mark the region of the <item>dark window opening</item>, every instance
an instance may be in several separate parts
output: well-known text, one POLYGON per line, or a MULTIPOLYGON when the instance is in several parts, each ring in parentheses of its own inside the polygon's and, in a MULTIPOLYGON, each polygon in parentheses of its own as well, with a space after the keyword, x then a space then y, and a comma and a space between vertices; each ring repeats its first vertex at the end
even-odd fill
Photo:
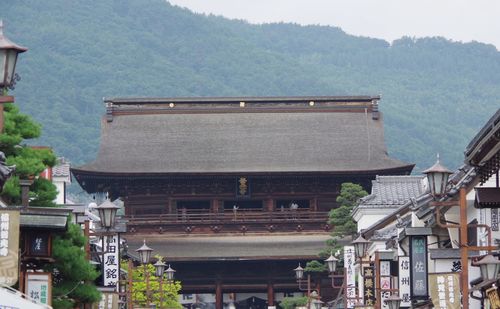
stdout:
POLYGON ((261 200, 254 200, 248 201, 250 200, 247 200, 243 201, 224 201, 224 210, 232 210, 235 205, 239 208, 237 209, 246 210, 257 210, 261 211, 263 208, 263 201, 261 200))
POLYGON ((282 208, 287 209, 292 209, 294 208, 293 204, 298 209, 309 209, 310 205, 309 200, 302 200, 288 199, 286 200, 277 200, 276 203, 276 209, 279 210, 282 208))
POLYGON ((181 209, 185 208, 189 211, 190 210, 209 210, 210 208, 210 201, 204 200, 194 201, 190 200, 192 201, 177 201, 177 209, 181 209))

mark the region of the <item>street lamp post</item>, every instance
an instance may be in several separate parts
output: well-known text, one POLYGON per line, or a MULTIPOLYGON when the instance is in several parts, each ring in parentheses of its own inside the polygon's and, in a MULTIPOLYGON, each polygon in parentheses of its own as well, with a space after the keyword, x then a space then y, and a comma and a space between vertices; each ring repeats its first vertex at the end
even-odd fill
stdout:
POLYGON ((398 309, 400 308, 401 298, 398 296, 394 294, 391 295, 391 296, 384 300, 384 301, 387 305, 389 309, 398 309))
MULTIPOLYGON (((460 223, 458 226, 455 224, 443 225, 443 227, 452 228, 458 228, 460 233, 460 244, 461 262, 462 270, 461 275, 462 309, 469 309, 469 299, 468 260, 467 217, 467 210, 466 193, 464 188, 460 188, 459 195, 460 219, 460 223)), ((451 206, 443 202, 438 202, 438 200, 446 196, 449 175, 453 173, 441 164, 438 155, 436 163, 430 168, 423 172, 427 177, 431 193, 435 201, 434 206, 451 206)), ((440 223, 440 212, 438 208, 436 208, 437 222, 440 223)))
POLYGON ((147 269, 147 264, 149 263, 153 249, 152 249, 146 245, 146 241, 144 239, 143 245, 138 249, 136 251, 139 255, 141 263, 143 264, 146 283, 146 303, 148 307, 150 305, 149 280, 149 273, 147 269))
POLYGON ((3 108, 3 103, 14 103, 14 97, 5 95, 7 88, 13 88, 15 81, 19 79, 15 71, 18 54, 25 52, 27 48, 22 47, 11 41, 3 34, 3 21, 0 19, 0 134, 3 130, 4 123, 3 108))
MULTIPOLYGON (((297 281, 299 285, 299 290, 304 291, 301 286, 302 281, 304 276, 304 270, 299 263, 298 267, 294 269, 297 281)), ((311 277, 309 273, 307 275, 307 309, 311 309, 311 277)))
POLYGON ((483 281, 488 281, 496 279, 498 275, 500 268, 500 260, 492 255, 490 254, 489 254, 484 256, 477 261, 472 263, 473 266, 477 266, 480 267, 481 276, 483 279, 483 281))

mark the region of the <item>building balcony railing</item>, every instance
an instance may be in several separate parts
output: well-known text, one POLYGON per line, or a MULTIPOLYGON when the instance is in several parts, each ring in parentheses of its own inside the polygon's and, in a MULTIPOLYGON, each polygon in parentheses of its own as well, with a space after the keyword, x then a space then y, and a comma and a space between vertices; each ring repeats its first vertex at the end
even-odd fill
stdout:
POLYGON ((326 231, 330 229, 328 222, 328 212, 322 211, 311 211, 307 209, 303 209, 282 211, 262 211, 250 209, 243 209, 235 212, 228 210, 218 213, 212 213, 205 211, 192 211, 184 213, 180 212, 172 214, 134 215, 124 217, 128 220, 127 227, 127 231, 131 233, 151 231, 166 232, 208 233, 215 232, 269 232, 280 231, 284 232, 297 231, 326 231))

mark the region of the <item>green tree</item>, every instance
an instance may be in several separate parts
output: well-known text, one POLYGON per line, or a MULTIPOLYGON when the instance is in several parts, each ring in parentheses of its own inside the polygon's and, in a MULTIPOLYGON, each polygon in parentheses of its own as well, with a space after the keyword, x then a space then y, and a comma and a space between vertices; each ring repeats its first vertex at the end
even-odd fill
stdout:
POLYGON ((352 217, 352 210, 358 203, 360 199, 368 194, 359 184, 349 183, 343 183, 341 187, 341 191, 336 200, 340 207, 331 210, 329 214, 329 223, 333 226, 333 230, 331 234, 332 238, 327 240, 325 249, 319 253, 320 257, 325 258, 343 248, 338 245, 338 239, 355 234, 357 230, 357 226, 352 217))
POLYGON ((91 303, 101 300, 101 295, 93 283, 95 279, 99 276, 99 272, 95 268, 85 257, 85 253, 82 249, 85 245, 86 240, 79 225, 69 223, 67 232, 62 235, 54 237, 53 242, 52 252, 55 262, 46 266, 46 271, 52 272, 53 278, 53 297, 52 304, 55 309, 68 309, 86 303, 91 303))
MULTIPOLYGON (((146 267, 149 277, 150 302, 155 304, 159 308, 182 308, 182 305, 178 301, 178 293, 181 288, 181 284, 179 281, 169 282, 163 279, 162 287, 163 293, 160 292, 160 285, 159 278, 155 276, 155 267, 151 264, 147 264, 146 267)), ((133 283, 132 290, 132 298, 135 304, 137 304, 146 307, 147 295, 147 289, 145 272, 143 266, 135 268, 132 272, 133 283)))
POLYGON ((297 307, 303 307, 307 305, 308 301, 307 295, 302 297, 286 297, 279 303, 279 307, 283 309, 293 309, 297 307))
POLYGON ((0 137, 0 150, 4 152, 7 158, 6 163, 9 165, 16 165, 16 170, 13 176, 5 184, 1 195, 8 204, 20 204, 21 200, 21 191, 19 183, 19 179, 36 178, 35 179, 30 189, 30 198, 33 206, 55 206, 53 201, 57 195, 56 187, 49 181, 45 179, 36 177, 48 166, 53 167, 56 162, 56 158, 51 149, 43 148, 35 148, 20 144, 27 140, 37 138, 41 135, 41 127, 28 116, 19 112, 19 108, 13 104, 5 104, 4 109, 4 129, 0 137))

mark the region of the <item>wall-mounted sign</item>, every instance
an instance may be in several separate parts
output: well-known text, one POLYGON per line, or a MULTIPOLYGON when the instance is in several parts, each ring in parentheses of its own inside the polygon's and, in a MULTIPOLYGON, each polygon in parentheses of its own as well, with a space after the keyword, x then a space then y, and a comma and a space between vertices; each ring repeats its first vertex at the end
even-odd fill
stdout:
POLYGON ((491 309, 500 309, 500 300, 497 287, 492 287, 486 290, 486 294, 488 298, 490 301, 490 305, 491 309))
POLYGON ((363 296, 364 300, 364 304, 370 306, 374 306, 376 301, 375 282, 374 267, 370 266, 371 267, 364 267, 363 270, 363 282, 364 292, 363 296))
POLYGON ((460 298, 459 273, 433 273, 429 275, 429 281, 430 293, 433 304, 436 309, 457 309, 461 308, 460 303, 460 298))
POLYGON ((50 273, 43 273, 27 272, 26 275, 26 284, 25 293, 29 299, 39 303, 44 304, 51 305, 52 295, 52 281, 50 273))
POLYGON ((499 231, 499 224, 498 209, 496 208, 491 208, 491 230, 494 231, 499 231))
POLYGON ((39 232, 28 235, 27 240, 27 256, 40 257, 51 257, 51 237, 49 233, 37 233, 39 232))
POLYGON ((355 265, 355 255, 354 246, 344 246, 344 265, 346 273, 346 291, 345 291, 347 298, 347 308, 353 308, 356 303, 356 277, 354 265, 355 265))
POLYGON ((12 286, 18 281, 18 262, 20 219, 20 215, 19 210, 2 210, 0 212, 0 283, 12 286))
POLYGON ((428 285, 427 250, 427 237, 420 235, 410 236, 410 261, 411 269, 410 267, 411 289, 411 295, 410 295, 412 299, 428 299, 428 285))
POLYGON ((106 286, 117 286, 119 278, 119 238, 118 234, 113 236, 104 236, 104 244, 103 248, 106 253, 103 256, 103 285, 106 286))
POLYGON ((250 197, 250 182, 248 178, 246 177, 238 177, 236 183, 236 197, 244 198, 249 197, 250 197))
POLYGON ((401 300, 400 307, 411 307, 410 288, 410 260, 408 256, 399 256, 399 293, 401 300))

